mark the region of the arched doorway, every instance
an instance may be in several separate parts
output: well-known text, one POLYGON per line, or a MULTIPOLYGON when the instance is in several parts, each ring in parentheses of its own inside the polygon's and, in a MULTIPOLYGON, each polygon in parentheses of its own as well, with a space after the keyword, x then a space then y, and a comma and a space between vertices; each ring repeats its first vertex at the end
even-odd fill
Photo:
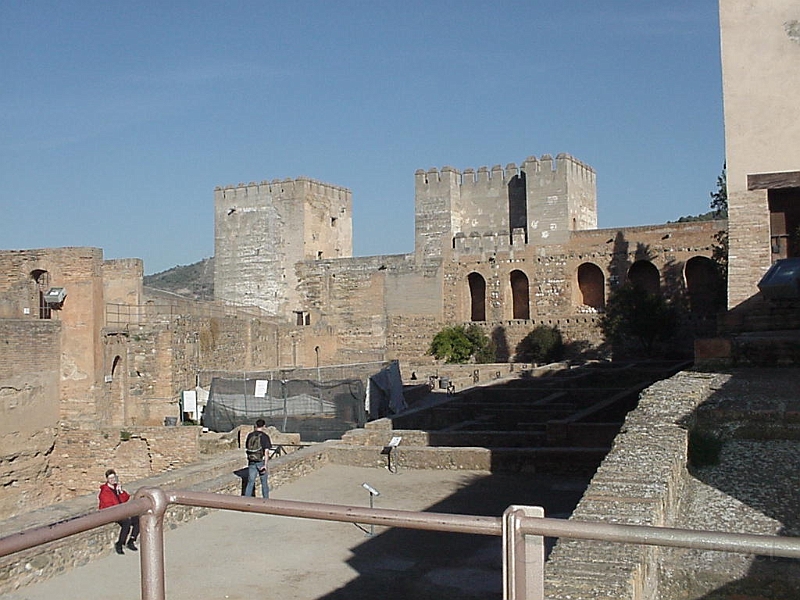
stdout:
POLYGON ((34 288, 34 294, 37 307, 38 318, 43 319, 50 319, 52 316, 52 310, 50 306, 45 300, 45 295, 49 288, 50 284, 50 276, 48 271, 38 269, 32 271, 30 275, 34 288))
POLYGON ((530 319, 529 290, 529 280, 525 273, 519 270, 515 270, 510 273, 510 280, 512 295, 513 315, 513 319, 526 320, 530 319))
POLYGON ((660 295, 660 275, 658 270, 649 260, 638 260, 628 269, 627 279, 631 284, 644 290, 651 294, 660 295))
POLYGON ((473 272, 468 275, 468 282, 470 291, 471 305, 471 321, 486 321, 486 283, 484 278, 478 273, 473 272))
POLYGON ((579 301, 581 305, 590 307, 598 311, 603 311, 605 307, 605 278, 602 270, 596 265, 592 263, 584 263, 579 266, 577 271, 578 287, 580 294, 580 299, 579 301))
POLYGON ((684 274, 691 314, 708 315, 715 313, 719 305, 721 286, 721 278, 714 262, 706 257, 698 256, 690 259, 685 263, 684 274))

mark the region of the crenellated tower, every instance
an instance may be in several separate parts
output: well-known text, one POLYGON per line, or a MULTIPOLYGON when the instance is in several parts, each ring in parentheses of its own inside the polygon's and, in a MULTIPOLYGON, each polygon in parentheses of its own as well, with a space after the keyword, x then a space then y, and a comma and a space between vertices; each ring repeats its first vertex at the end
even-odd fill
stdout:
POLYGON ((295 266, 299 261, 352 257, 352 195, 348 189, 304 178, 298 178, 215 188, 215 296, 220 299, 259 306, 272 315, 293 319, 299 307, 295 266))
POLYGON ((416 235, 415 251, 418 262, 442 256, 446 247, 453 247, 455 238, 496 236, 500 245, 516 245, 522 236, 527 243, 537 245, 566 243, 571 231, 597 228, 596 177, 592 168, 566 154, 560 154, 554 159, 548 155, 527 158, 520 169, 512 162, 504 168, 499 165, 459 171, 451 167, 417 171, 415 175, 416 235))
POLYGON ((596 176, 592 168, 569 155, 561 153, 554 160, 548 155, 544 155, 539 159, 530 156, 523 164, 522 168, 526 175, 527 223, 528 243, 533 245, 562 244, 568 241, 570 231, 597 229, 596 176))

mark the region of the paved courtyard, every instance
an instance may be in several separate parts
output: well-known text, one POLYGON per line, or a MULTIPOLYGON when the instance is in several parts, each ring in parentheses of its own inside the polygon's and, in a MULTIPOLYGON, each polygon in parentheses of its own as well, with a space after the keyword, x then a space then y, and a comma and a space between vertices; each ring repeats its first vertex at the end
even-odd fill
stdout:
MULTIPOLYGON (((215 512, 165 533, 167 581, 166 590, 168 600, 213 599, 248 600, 254 598, 379 600, 473 598, 501 598, 501 538, 495 537, 375 527, 371 537, 369 526, 224 511, 215 512)), ((477 515, 500 516, 509 504, 542 505, 548 516, 568 517, 588 484, 588 478, 529 475, 505 475, 479 471, 398 471, 330 465, 299 480, 272 491, 273 498, 369 507, 369 493, 361 486, 365 481, 382 494, 374 499, 375 507, 477 515)), ((127 551, 125 557, 113 554, 53 578, 6 595, 6 600, 82 600, 93 597, 133 600, 141 597, 138 553, 127 551)))

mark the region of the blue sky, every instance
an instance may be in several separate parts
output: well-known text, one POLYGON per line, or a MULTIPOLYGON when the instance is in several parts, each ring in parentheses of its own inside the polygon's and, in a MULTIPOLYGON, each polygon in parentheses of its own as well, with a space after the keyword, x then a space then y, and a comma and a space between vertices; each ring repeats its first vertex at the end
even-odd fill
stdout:
POLYGON ((450 165, 460 170, 522 161, 529 155, 568 153, 597 169, 599 227, 653 224, 707 211, 724 158, 717 2, 711 0, 516 1, 215 1, 130 2, 6 0, 0 8, 0 249, 70 246, 101 246, 106 258, 142 257, 148 274, 213 255, 213 190, 218 185, 306 176, 352 189, 355 256, 413 252, 415 170, 450 165))

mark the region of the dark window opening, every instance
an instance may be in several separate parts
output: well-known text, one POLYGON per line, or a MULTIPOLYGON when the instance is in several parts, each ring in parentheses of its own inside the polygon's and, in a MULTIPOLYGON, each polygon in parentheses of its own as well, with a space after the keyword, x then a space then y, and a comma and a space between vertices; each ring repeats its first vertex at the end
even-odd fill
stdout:
POLYGON ((800 187, 768 190, 768 200, 770 215, 770 231, 773 262, 778 259, 800 257, 800 187))
POLYGON ((45 295, 49 288, 50 282, 49 272, 43 270, 35 270, 31 272, 31 276, 36 288, 36 296, 38 300, 38 318, 43 319, 51 319, 52 315, 52 309, 45 299, 45 295))
POLYGON ((529 292, 529 280, 523 271, 515 270, 510 273, 510 280, 512 292, 513 315, 513 319, 526 320, 530 319, 529 292))
POLYGON ((698 315, 710 315, 715 313, 719 302, 722 281, 717 268, 713 261, 706 257, 693 257, 686 263, 684 272, 685 276, 687 293, 689 299, 690 313, 698 315))
POLYGON ((526 177, 523 171, 520 174, 511 178, 507 186, 508 190, 509 214, 509 232, 512 234, 515 228, 523 228, 526 233, 526 242, 527 240, 527 213, 526 190, 526 177))
POLYGON ((644 290, 649 293, 656 295, 660 294, 660 275, 658 270, 650 261, 644 260, 639 260, 634 263, 628 271, 628 280, 631 284, 644 290))
POLYGON ((470 291, 471 305, 471 321, 486 321, 486 283, 484 278, 478 273, 470 273, 468 277, 468 282, 470 291))
POLYGON ((578 268, 577 274, 578 280, 578 286, 580 293, 580 301, 581 305, 589 307, 599 311, 603 311, 605 307, 605 278, 603 272, 597 265, 590 263, 583 263, 578 268))

